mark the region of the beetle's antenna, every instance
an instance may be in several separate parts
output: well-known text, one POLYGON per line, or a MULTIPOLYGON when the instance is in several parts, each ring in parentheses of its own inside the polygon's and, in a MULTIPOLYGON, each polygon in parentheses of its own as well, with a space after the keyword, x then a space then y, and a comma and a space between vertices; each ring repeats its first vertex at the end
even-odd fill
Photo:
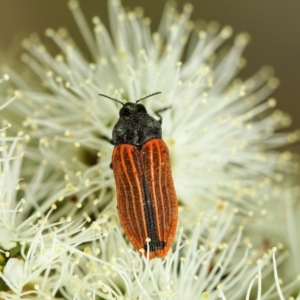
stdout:
POLYGON ((157 92, 153 93, 140 99, 135 102, 136 104, 141 101, 145 99, 153 96, 162 93, 160 92, 157 92))
POLYGON ((118 100, 103 94, 99 94, 99 95, 107 98, 117 102, 123 105, 124 107, 124 103, 118 100))

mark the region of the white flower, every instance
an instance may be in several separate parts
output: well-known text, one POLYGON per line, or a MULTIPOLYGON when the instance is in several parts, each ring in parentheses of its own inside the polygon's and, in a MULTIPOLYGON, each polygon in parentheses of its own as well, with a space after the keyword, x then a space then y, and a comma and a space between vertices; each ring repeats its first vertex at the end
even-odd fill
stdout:
MULTIPOLYGON (((26 118, 22 125, 32 127, 31 137, 39 140, 41 151, 49 162, 62 168, 68 181, 81 191, 88 184, 86 192, 91 194, 102 186, 103 178, 112 178, 109 165, 111 146, 98 137, 102 135, 110 136, 119 108, 116 104, 97 95, 103 93, 133 101, 144 95, 160 90, 164 94, 143 101, 151 115, 157 107, 172 106, 163 115, 163 135, 170 148, 174 176, 178 197, 184 203, 203 207, 205 202, 209 207, 217 198, 230 201, 247 213, 257 209, 257 198, 264 203, 266 191, 270 190, 275 182, 277 173, 288 169, 292 165, 272 149, 298 139, 298 134, 275 134, 275 130, 290 124, 290 118, 281 112, 271 110, 276 104, 276 100, 267 98, 279 83, 267 67, 253 77, 244 81, 235 78, 242 65, 241 53, 247 43, 248 35, 242 34, 237 37, 232 48, 223 57, 215 53, 222 43, 232 35, 232 28, 226 27, 220 30, 213 24, 208 25, 207 31, 194 32, 189 20, 190 6, 186 5, 182 15, 178 15, 172 7, 167 7, 162 24, 158 32, 151 35, 147 19, 134 13, 126 14, 116 0, 110 3, 113 39, 98 18, 93 18, 95 39, 87 27, 76 2, 71 0, 70 6, 79 24, 94 59, 94 63, 89 63, 70 40, 67 30, 62 29, 57 32, 49 29, 45 33, 54 40, 62 51, 54 59, 35 37, 24 42, 26 48, 33 56, 24 55, 24 59, 34 70, 51 93, 31 91, 23 88, 19 96, 24 100, 19 102, 17 110, 27 111, 26 118), (180 63, 189 35, 193 37, 189 46, 189 55, 184 63, 180 63)), ((16 74, 10 74, 17 84, 21 81, 16 74)), ((104 185, 114 186, 113 180, 107 180, 104 185)))
MULTIPOLYGON (((245 62, 241 55, 248 40, 247 34, 238 35, 232 47, 225 53, 221 51, 223 42, 232 36, 232 29, 227 26, 220 30, 215 22, 200 30, 189 19, 192 6, 186 5, 180 15, 171 4, 167 6, 158 32, 151 34, 148 19, 143 17, 141 10, 126 13, 118 1, 113 0, 109 2, 112 38, 98 17, 93 18, 94 36, 90 31, 76 1, 70 1, 70 7, 90 50, 93 62, 87 60, 71 39, 66 29, 54 30, 49 29, 45 32, 61 48, 61 53, 53 58, 35 35, 23 43, 29 54, 24 54, 23 59, 35 72, 41 82, 26 80, 12 70, 7 71, 18 90, 8 101, 2 96, 0 108, 7 112, 2 119, 1 153, 0 222, 0 254, 4 267, 0 269, 0 282, 4 287, 0 298, 11 299, 25 298, 32 299, 215 299, 249 299, 251 291, 257 288, 258 299, 274 299, 292 295, 300 286, 295 274, 288 284, 281 288, 276 264, 283 263, 289 252, 275 239, 264 250, 259 247, 273 223, 266 223, 257 233, 251 223, 255 219, 255 226, 274 214, 277 201, 287 194, 286 182, 291 173, 297 173, 298 167, 290 152, 279 153, 273 149, 299 139, 299 133, 280 134, 275 131, 289 125, 290 117, 274 109, 276 102, 274 98, 268 98, 278 83, 270 68, 265 68, 247 80, 238 79, 237 74, 245 62), (163 137, 170 149, 174 179, 180 203, 179 229, 172 249, 165 258, 149 261, 132 248, 124 234, 117 218, 115 199, 115 185, 109 165, 112 146, 99 137, 110 135, 117 118, 119 105, 97 95, 101 93, 123 100, 132 101, 157 91, 162 91, 163 95, 143 101, 151 116, 157 108, 171 106, 163 115, 163 137), (14 279, 13 268, 18 268, 18 280, 14 279), (277 259, 273 246, 278 246, 277 259)), ((294 254, 299 244, 287 241, 294 254)), ((290 238, 295 234, 293 224, 289 228, 290 238)))
POLYGON ((110 213, 104 214, 91 225, 86 225, 92 221, 87 215, 74 220, 64 212, 71 212, 74 205, 71 201, 62 202, 63 198, 68 196, 68 191, 64 188, 60 188, 61 184, 55 181, 55 176, 51 176, 46 165, 43 161, 29 182, 23 184, 19 181, 21 170, 26 174, 26 166, 22 161, 25 138, 20 137, 10 138, 5 136, 5 130, 0 137, 1 150, 0 167, 0 232, 6 234, 0 238, 0 257, 1 265, 5 265, 0 270, 0 287, 3 292, 0 297, 6 299, 25 299, 26 295, 40 299, 51 298, 54 289, 62 288, 58 284, 61 280, 61 272, 65 264, 73 257, 73 253, 81 253, 80 249, 76 250, 80 245, 105 236, 106 230, 101 228, 102 223, 106 223, 110 213), (61 205, 60 213, 56 213, 57 205, 61 205), (53 182, 53 186, 49 186, 49 182, 53 182))
POLYGON ((10 279, 7 283, 9 287, 13 290, 20 290, 20 284, 23 283, 24 279, 24 262, 20 260, 14 258, 10 258, 12 259, 9 259, 5 267, 4 272, 4 277, 10 279))
POLYGON ((0 231, 0 244, 3 249, 9 250, 17 246, 16 242, 14 240, 13 242, 13 237, 11 235, 11 231, 10 231, 5 228, 1 228, 0 231))

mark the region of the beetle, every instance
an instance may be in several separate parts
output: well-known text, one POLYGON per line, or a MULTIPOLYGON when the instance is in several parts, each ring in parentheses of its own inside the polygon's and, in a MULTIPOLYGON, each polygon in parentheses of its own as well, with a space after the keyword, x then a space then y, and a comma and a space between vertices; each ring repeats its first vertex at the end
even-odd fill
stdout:
POLYGON ((112 155, 112 165, 116 186, 118 214, 126 235, 136 250, 142 253, 150 259, 165 256, 172 244, 175 235, 178 219, 178 207, 176 194, 172 176, 168 147, 162 139, 162 128, 161 130, 162 118, 159 113, 169 108, 162 109, 155 112, 159 119, 157 120, 149 115, 144 105, 140 104, 139 102, 154 95, 161 93, 157 92, 140 99, 134 103, 130 102, 124 103, 118 100, 102 94, 98 95, 106 97, 123 105, 119 112, 119 119, 113 128, 112 139, 104 138, 110 141, 114 145, 114 149, 112 155))

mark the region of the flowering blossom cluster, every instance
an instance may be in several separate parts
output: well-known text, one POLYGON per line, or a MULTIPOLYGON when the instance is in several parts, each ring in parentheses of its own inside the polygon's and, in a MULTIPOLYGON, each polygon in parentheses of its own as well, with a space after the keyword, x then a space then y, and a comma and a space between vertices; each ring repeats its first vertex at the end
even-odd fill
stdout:
POLYGON ((289 151, 278 152, 276 148, 299 140, 299 132, 277 133, 291 122, 289 116, 275 109, 276 100, 269 96, 279 83, 270 68, 264 68, 249 79, 243 80, 236 76, 245 63, 242 52, 249 39, 247 34, 238 34, 229 50, 222 46, 232 35, 231 26, 221 28, 214 22, 199 27, 189 19, 192 7, 186 4, 180 14, 171 3, 167 5, 157 32, 151 33, 149 19, 144 17, 141 8, 126 13, 118 1, 112 0, 109 4, 111 35, 98 17, 93 18, 93 34, 76 1, 70 1, 69 5, 90 51, 91 60, 84 56, 64 28, 57 30, 47 29, 46 33, 60 49, 60 53, 53 57, 35 35, 22 42, 27 52, 21 58, 33 71, 30 75, 24 76, 7 67, 0 83, 0 108, 1 112, 0 153, 0 299, 218 299, 251 299, 257 295, 257 299, 296 299, 300 287, 297 231, 298 189, 293 183, 293 177, 299 176, 297 158, 289 151), (166 257, 149 261, 133 249, 124 234, 117 216, 114 182, 110 165, 112 146, 99 137, 109 136, 118 116, 119 105, 97 95, 103 93, 121 100, 132 101, 157 91, 162 91, 162 95, 147 99, 144 103, 150 115, 159 108, 171 106, 163 115, 163 138, 169 146, 173 173, 179 204, 179 224, 173 247, 166 257))

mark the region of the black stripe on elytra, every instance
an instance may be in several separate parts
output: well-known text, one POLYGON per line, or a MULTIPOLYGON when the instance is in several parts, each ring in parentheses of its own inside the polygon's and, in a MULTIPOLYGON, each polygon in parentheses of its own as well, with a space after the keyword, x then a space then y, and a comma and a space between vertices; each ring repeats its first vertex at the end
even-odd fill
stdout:
POLYGON ((147 252, 148 246, 150 252, 162 249, 164 248, 166 244, 164 241, 160 241, 158 237, 157 229, 156 225, 154 209, 153 203, 147 182, 144 175, 143 180, 144 194, 144 198, 145 202, 143 203, 144 207, 144 211, 146 219, 147 229, 148 233, 148 237, 152 240, 147 244, 147 242, 144 246, 144 248, 147 252))

